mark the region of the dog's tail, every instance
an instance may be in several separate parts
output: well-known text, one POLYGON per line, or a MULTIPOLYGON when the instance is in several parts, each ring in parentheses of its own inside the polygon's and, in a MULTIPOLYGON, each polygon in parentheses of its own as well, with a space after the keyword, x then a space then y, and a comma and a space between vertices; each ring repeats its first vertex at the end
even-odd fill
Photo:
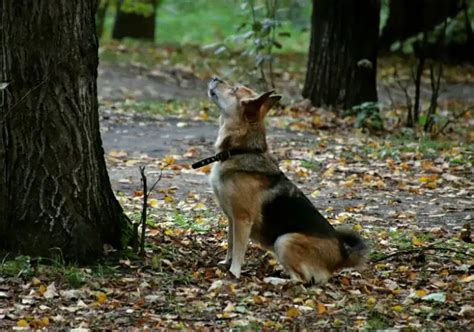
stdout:
POLYGON ((340 264, 341 267, 357 267, 362 265, 367 262, 368 256, 370 252, 370 247, 360 235, 354 231, 350 229, 344 228, 337 228, 336 231, 336 235, 339 241, 342 259, 342 261, 340 264))

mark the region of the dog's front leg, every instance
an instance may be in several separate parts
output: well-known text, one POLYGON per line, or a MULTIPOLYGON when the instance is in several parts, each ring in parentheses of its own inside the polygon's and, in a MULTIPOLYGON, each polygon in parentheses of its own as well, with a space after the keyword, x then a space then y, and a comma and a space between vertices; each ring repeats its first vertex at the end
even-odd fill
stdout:
POLYGON ((249 240, 252 224, 249 219, 236 219, 233 223, 233 232, 232 259, 232 263, 230 268, 230 272, 237 278, 239 278, 241 271, 241 267, 243 263, 245 254, 249 240))
POLYGON ((233 224, 232 219, 228 217, 228 238, 227 251, 226 256, 224 260, 218 262, 218 264, 225 265, 229 264, 232 258, 233 242, 233 224))

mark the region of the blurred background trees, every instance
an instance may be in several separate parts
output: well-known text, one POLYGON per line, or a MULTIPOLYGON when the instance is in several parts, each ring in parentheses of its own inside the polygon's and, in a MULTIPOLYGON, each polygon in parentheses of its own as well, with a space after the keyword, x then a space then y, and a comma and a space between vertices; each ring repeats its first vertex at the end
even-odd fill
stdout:
POLYGON ((151 40, 156 45, 194 46, 206 53, 229 61, 224 76, 248 81, 261 89, 278 88, 278 80, 292 75, 281 64, 302 68, 305 79, 292 88, 291 93, 309 99, 313 106, 323 106, 347 110, 346 114, 358 114, 357 125, 381 129, 379 111, 383 108, 377 97, 377 90, 383 88, 377 81, 381 75, 377 70, 377 58, 397 57, 404 60, 392 67, 389 76, 385 70, 382 75, 398 88, 405 101, 406 115, 402 123, 408 127, 420 127, 433 132, 433 122, 439 121, 436 108, 443 74, 443 63, 472 62, 474 58, 474 40, 472 26, 474 7, 470 0, 389 0, 339 1, 317 0, 311 1, 267 0, 216 1, 126 0, 101 0, 97 12, 97 29, 104 40, 129 38, 151 40), (428 93, 428 99, 421 100, 422 93, 428 93), (248 75, 238 76, 242 72, 248 75))

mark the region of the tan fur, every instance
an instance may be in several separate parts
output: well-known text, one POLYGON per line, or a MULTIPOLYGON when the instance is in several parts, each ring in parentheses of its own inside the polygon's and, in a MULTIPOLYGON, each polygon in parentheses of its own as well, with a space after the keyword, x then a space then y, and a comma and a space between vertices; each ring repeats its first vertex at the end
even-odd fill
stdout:
POLYGON ((338 242, 334 239, 330 239, 318 238, 297 233, 289 233, 279 237, 275 243, 275 254, 281 263, 294 279, 305 282, 312 281, 318 283, 323 282, 330 278, 334 272, 339 268, 339 264, 342 260, 338 246, 338 242))

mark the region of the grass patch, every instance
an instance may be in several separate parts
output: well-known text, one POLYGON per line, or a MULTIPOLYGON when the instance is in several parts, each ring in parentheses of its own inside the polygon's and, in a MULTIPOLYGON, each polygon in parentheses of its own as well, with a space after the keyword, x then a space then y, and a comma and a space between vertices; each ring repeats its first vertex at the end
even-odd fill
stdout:
POLYGON ((381 313, 377 311, 371 311, 367 320, 366 326, 364 327, 364 331, 369 331, 386 328, 390 326, 389 323, 390 320, 384 315, 381 313))

